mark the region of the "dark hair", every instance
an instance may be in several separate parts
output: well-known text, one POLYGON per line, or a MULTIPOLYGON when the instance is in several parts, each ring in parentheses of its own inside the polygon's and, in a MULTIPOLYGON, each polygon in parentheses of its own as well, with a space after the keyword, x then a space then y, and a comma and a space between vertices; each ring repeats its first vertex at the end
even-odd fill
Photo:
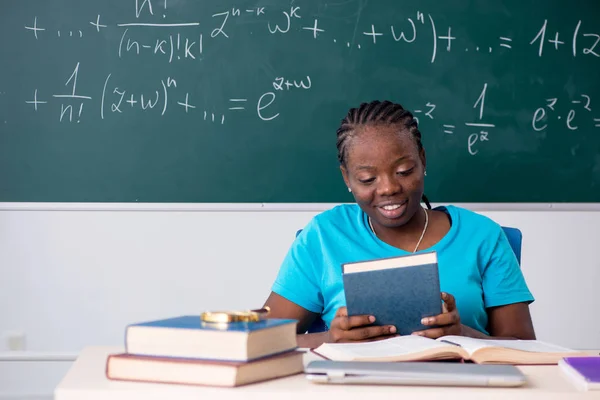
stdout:
MULTIPOLYGON (((348 140, 355 135, 357 127, 361 126, 382 124, 389 125, 400 125, 411 134, 417 145, 419 152, 423 149, 420 133, 417 122, 409 111, 404 109, 400 104, 393 103, 389 101, 373 101, 369 103, 362 103, 359 108, 351 108, 346 116, 342 121, 340 126, 337 131, 337 139, 338 159, 341 165, 345 165, 346 151, 348 140)), ((431 206, 426 196, 423 194, 422 199, 430 210, 431 206)))

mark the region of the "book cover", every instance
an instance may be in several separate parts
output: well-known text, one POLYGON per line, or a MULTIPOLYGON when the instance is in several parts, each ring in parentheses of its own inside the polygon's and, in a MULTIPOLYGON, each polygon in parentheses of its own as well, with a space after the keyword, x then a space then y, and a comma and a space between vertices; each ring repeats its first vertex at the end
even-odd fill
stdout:
POLYGON ((211 323, 202 321, 199 315, 186 315, 175 317, 143 322, 131 324, 127 327, 149 327, 179 329, 215 331, 224 332, 249 332, 266 329, 288 324, 294 324, 298 321, 290 319, 266 319, 254 322, 211 323))
POLYGON ((141 355, 239 361, 248 361, 287 351, 297 347, 296 334, 296 320, 288 319, 267 319, 255 322, 212 323, 202 321, 199 315, 187 315, 177 317, 131 324, 127 326, 125 336, 125 345, 127 353, 141 355))
POLYGON ((394 325, 400 335, 408 335, 415 331, 434 328, 420 324, 422 318, 441 314, 442 306, 436 252, 431 252, 411 255, 343 264, 343 281, 348 313, 350 315, 374 315, 376 319, 374 325, 394 325))
POLYGON ((233 387, 296 374, 303 372, 303 352, 294 350, 284 353, 249 362, 215 361, 180 359, 175 358, 143 356, 127 354, 112 354, 108 357, 105 368, 106 377, 111 380, 117 380, 156 383, 190 385, 199 385, 233 387))
POLYGON ((583 356, 581 357, 566 357, 559 361, 559 365, 568 378, 579 388, 582 390, 600 390, 600 356, 583 356))

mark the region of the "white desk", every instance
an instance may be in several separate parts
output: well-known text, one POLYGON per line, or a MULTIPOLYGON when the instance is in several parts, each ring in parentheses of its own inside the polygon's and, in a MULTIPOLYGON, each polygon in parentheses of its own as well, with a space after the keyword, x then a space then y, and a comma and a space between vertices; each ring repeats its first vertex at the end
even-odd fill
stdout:
MULTIPOLYGON (((55 400, 142 400, 165 399, 169 400, 206 399, 216 399, 220 400, 233 399, 280 400, 284 399, 313 400, 355 399, 366 400, 370 398, 395 399, 417 399, 421 400, 438 399, 478 399, 500 399, 504 400, 533 399, 549 400, 554 399, 600 399, 600 391, 580 392, 565 378, 557 366, 528 366, 518 367, 528 376, 528 385, 518 388, 473 388, 421 386, 330 385, 316 384, 307 381, 302 374, 270 381, 234 388, 199 387, 110 381, 105 376, 105 363, 108 354, 123 351, 117 347, 90 347, 85 348, 55 391, 55 400)), ((310 353, 305 353, 305 363, 318 357, 310 353)))

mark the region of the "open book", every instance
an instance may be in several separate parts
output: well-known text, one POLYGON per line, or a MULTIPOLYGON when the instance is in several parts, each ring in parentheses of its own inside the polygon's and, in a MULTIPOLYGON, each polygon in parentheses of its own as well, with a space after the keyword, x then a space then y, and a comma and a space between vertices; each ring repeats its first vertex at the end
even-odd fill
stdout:
POLYGON ((487 363, 508 364, 557 364, 562 357, 585 355, 577 351, 534 340, 506 340, 476 339, 459 336, 446 336, 434 339, 413 335, 407 335, 371 342, 349 343, 325 343, 313 350, 317 354, 334 361, 420 361, 454 359, 462 359, 481 364, 487 363))

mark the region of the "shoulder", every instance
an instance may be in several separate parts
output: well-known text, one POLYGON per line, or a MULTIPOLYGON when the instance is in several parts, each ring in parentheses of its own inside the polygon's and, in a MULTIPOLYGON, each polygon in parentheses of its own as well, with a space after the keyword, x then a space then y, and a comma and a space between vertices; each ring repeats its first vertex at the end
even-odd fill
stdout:
POLYGON ((442 207, 435 207, 441 211, 445 211, 449 216, 451 220, 451 225, 449 237, 451 237, 454 244, 459 244, 459 247, 466 248, 478 248, 481 254, 490 254, 496 246, 497 242, 502 239, 502 228, 496 221, 485 215, 463 208, 451 205, 447 205, 442 207))
POLYGON ((354 204, 341 204, 320 213, 313 217, 309 225, 313 228, 328 228, 335 226, 343 228, 356 223, 362 218, 362 211, 358 205, 354 204))
POLYGON ((313 217, 299 234, 300 244, 308 245, 329 246, 333 240, 334 243, 347 239, 348 235, 355 234, 362 231, 361 227, 364 225, 364 213, 357 204, 342 204, 325 211, 319 213, 313 217))
POLYGON ((452 220, 451 233, 450 235, 453 251, 459 250, 460 253, 466 254, 470 253, 476 255, 477 260, 480 270, 483 274, 484 269, 495 254, 512 253, 508 242, 504 235, 502 226, 491 218, 485 215, 463 208, 449 205, 442 207, 437 207, 443 212, 444 208, 452 220))
POLYGON ((451 205, 446 205, 446 206, 435 208, 441 210, 445 209, 449 214, 453 224, 460 226, 460 229, 464 231, 473 231, 488 232, 494 234, 496 234, 500 232, 502 228, 498 223, 489 217, 479 213, 464 208, 451 205))

